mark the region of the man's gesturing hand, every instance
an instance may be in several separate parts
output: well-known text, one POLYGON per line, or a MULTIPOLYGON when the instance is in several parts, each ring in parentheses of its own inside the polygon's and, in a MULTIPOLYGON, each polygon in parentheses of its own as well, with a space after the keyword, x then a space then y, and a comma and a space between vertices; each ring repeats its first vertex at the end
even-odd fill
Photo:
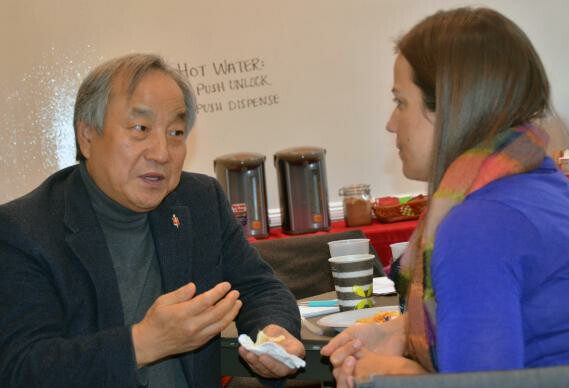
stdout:
POLYGON ((170 355, 177 354, 193 350, 200 347, 222 331, 228 324, 232 322, 240 310, 242 303, 239 299, 239 292, 235 290, 230 291, 231 285, 227 282, 222 282, 211 289, 195 297, 196 289, 195 283, 190 283, 172 292, 163 295, 157 298, 146 314, 143 320, 132 326, 132 335, 137 365, 140 367, 170 355))

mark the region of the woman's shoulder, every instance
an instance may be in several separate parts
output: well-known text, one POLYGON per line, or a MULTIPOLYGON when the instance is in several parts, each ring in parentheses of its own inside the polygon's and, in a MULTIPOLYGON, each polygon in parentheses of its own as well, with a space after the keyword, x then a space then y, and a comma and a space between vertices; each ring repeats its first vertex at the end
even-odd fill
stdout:
POLYGON ((514 175, 493 182, 468 196, 462 203, 454 207, 440 224, 437 231, 433 261, 434 269, 452 258, 452 266, 470 266, 477 265, 486 270, 500 266, 513 270, 514 268, 534 271, 538 263, 544 271, 548 268, 558 268, 564 265, 560 260, 567 260, 565 252, 569 251, 569 180, 556 171, 555 167, 546 160, 541 167, 529 173, 514 175))
POLYGON ((463 203, 467 204, 476 201, 491 201, 503 204, 512 208, 517 208, 523 211, 525 209, 532 209, 533 207, 542 208, 544 204, 550 204, 560 207, 565 207, 569 210, 569 181, 556 167, 552 159, 547 156, 539 167, 529 172, 508 176, 492 182, 480 189, 468 195, 463 203))
POLYGON ((526 173, 512 175, 497 180, 468 195, 463 202, 454 207, 440 225, 443 229, 450 230, 459 225, 475 228, 483 227, 487 228, 498 227, 507 229, 509 225, 527 224, 538 230, 561 229, 569 230, 569 179, 559 172, 550 158, 545 158, 542 164, 534 170, 526 173))

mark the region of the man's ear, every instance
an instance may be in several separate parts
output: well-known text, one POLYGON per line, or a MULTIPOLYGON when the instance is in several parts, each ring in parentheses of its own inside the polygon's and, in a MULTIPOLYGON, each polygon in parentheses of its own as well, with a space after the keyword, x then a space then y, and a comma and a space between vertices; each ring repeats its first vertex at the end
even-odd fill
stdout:
POLYGON ((90 126, 83 122, 78 122, 77 127, 77 139, 81 152, 86 159, 89 159, 90 157, 92 142, 94 136, 97 136, 96 129, 90 126))

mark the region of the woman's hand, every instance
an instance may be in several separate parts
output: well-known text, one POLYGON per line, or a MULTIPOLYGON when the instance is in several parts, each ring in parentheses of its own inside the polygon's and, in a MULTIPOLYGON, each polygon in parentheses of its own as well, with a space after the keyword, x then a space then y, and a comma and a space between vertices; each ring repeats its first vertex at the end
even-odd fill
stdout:
POLYGON ((407 314, 403 314, 401 317, 382 324, 356 324, 351 326, 335 337, 320 351, 323 356, 329 356, 333 365, 342 363, 346 357, 353 354, 363 347, 369 350, 380 354, 396 356, 400 356, 404 354, 406 342, 406 335, 405 330, 407 314))
POLYGON ((425 374, 427 372, 421 365, 414 361, 400 356, 390 356, 382 355, 363 349, 358 353, 358 357, 355 363, 354 373, 355 379, 359 382, 364 382, 370 380, 375 375, 408 375, 425 374))
POLYGON ((358 324, 351 326, 335 337, 321 350, 321 354, 330 357, 330 361, 334 369, 333 374, 339 387, 352 387, 356 364, 356 361, 362 356, 361 351, 366 350, 386 356, 402 356, 405 350, 406 340, 405 330, 407 315, 403 314, 401 317, 382 324, 358 324))
POLYGON ((421 365, 414 361, 401 356, 391 356, 381 355, 363 348, 352 355, 348 356, 340 366, 334 368, 333 374, 338 388, 354 388, 355 382, 362 383, 369 381, 375 375, 408 375, 425 374, 427 372, 421 365))

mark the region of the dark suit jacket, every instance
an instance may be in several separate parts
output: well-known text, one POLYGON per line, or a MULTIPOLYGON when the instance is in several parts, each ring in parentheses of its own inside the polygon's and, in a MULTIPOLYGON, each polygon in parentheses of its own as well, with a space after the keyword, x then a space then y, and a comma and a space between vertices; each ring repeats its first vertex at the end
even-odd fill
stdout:
MULTIPOLYGON (((136 385, 135 360, 129 327, 125 326, 117 282, 108 248, 77 167, 73 166, 56 173, 30 194, 0 207, 0 386, 48 387, 128 387, 136 385)), ((223 280, 227 280, 240 291, 243 307, 236 322, 240 331, 252 335, 269 323, 277 323, 298 337, 300 328, 296 302, 287 288, 274 277, 270 268, 247 243, 240 226, 235 220, 220 187, 214 179, 204 175, 183 173, 179 186, 148 216, 160 266, 164 292, 170 292, 193 280, 201 293, 223 280), (174 213, 181 223, 177 229, 172 221, 174 213)), ((210 387, 220 385, 220 356, 219 337, 197 350, 180 356, 186 377, 191 387, 210 387)))

